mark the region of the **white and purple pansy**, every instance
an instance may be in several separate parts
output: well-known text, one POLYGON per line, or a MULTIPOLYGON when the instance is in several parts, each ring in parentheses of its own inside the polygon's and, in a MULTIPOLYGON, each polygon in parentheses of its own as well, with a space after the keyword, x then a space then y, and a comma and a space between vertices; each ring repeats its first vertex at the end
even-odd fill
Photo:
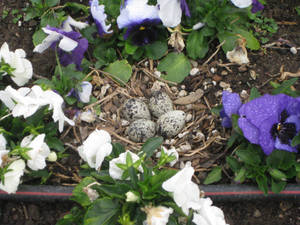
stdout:
POLYGON ((159 16, 159 12, 158 7, 154 6, 148 5, 148 0, 125 0, 124 5, 121 6, 120 14, 117 19, 117 22, 119 29, 127 28, 127 29, 124 35, 124 40, 130 38, 133 44, 140 46, 145 45, 152 43, 157 39, 158 33, 156 26, 161 23, 159 16))
POLYGON ((268 155, 275 149, 283 150, 291 152, 297 152, 297 146, 295 147, 291 146, 291 141, 300 131, 300 100, 284 94, 272 95, 267 94, 252 100, 242 105, 239 110, 240 117, 238 120, 238 125, 242 130, 244 135, 251 143, 260 145, 265 154, 268 155))
POLYGON ((44 39, 42 43, 36 46, 33 51, 41 53, 45 51, 46 49, 50 47, 55 49, 58 44, 57 50, 60 62, 64 67, 72 63, 76 65, 76 70, 81 70, 81 62, 84 56, 84 54, 88 47, 88 40, 82 37, 80 33, 74 30, 70 30, 73 26, 79 28, 83 28, 87 26, 87 24, 75 21, 71 19, 68 19, 63 23, 62 28, 58 28, 47 26, 42 29, 48 36, 44 39))
POLYGON ((265 7, 257 0, 231 0, 231 1, 236 7, 241 8, 246 8, 252 5, 251 13, 252 11, 252 13, 256 13, 256 12, 261 10, 265 7))
POLYGON ((80 88, 82 90, 80 90, 73 88, 71 89, 67 95, 67 96, 71 96, 84 103, 89 103, 91 94, 92 94, 92 85, 91 83, 87 81, 83 81, 82 83, 81 81, 80 88))
POLYGON ((91 15, 94 21, 97 28, 98 33, 101 37, 105 34, 108 34, 113 32, 110 30, 111 24, 107 25, 106 24, 107 15, 106 15, 104 10, 105 6, 103 5, 99 5, 99 1, 97 0, 90 0, 90 7, 91 15))
POLYGON ((181 23, 182 12, 184 12, 186 16, 190 17, 190 12, 187 4, 185 0, 157 0, 157 4, 159 9, 159 16, 162 21, 163 25, 166 27, 175 27, 181 23))

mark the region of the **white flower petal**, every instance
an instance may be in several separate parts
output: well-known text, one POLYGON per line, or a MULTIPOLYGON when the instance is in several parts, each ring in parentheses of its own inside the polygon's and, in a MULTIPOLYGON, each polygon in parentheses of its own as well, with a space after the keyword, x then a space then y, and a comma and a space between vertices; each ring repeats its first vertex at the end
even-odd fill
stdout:
POLYGON ((86 103, 88 103, 90 100, 90 96, 92 92, 92 85, 91 83, 87 81, 83 81, 81 84, 81 86, 82 90, 78 92, 79 97, 81 102, 86 103))
POLYGON ((245 8, 250 6, 251 4, 252 6, 252 0, 231 0, 231 1, 236 7, 241 8, 245 8))
POLYGON ((169 27, 175 27, 180 24, 182 15, 182 11, 181 7, 180 2, 179 0, 158 0, 157 3, 159 6, 159 16, 162 21, 164 26, 169 27))
POLYGON ((65 51, 68 52, 72 51, 73 50, 78 46, 78 42, 75 41, 70 38, 69 38, 65 36, 63 36, 63 37, 59 43, 59 48, 60 48, 65 51))
POLYGON ((43 52, 51 46, 54 42, 59 41, 59 40, 62 36, 62 35, 56 32, 50 30, 46 28, 42 28, 44 32, 49 34, 42 42, 42 43, 36 46, 33 50, 33 52, 43 53, 41 52, 43 52))
POLYGON ((62 29, 67 32, 73 31, 72 27, 71 26, 75 27, 79 29, 83 29, 87 27, 88 26, 90 26, 86 23, 81 22, 74 20, 71 16, 67 16, 69 17, 63 22, 62 29))
POLYGON ((97 21, 101 26, 101 27, 105 33, 112 33, 112 31, 109 31, 111 25, 106 25, 107 14, 106 16, 104 8, 106 7, 103 5, 99 5, 99 4, 98 0, 92 0, 91 3, 91 12, 92 16, 96 22, 97 21))
POLYGON ((109 156, 110 155, 112 151, 112 147, 111 143, 106 143, 99 147, 99 148, 96 154, 96 158, 95 169, 98 170, 99 170, 105 157, 109 156))
POLYGON ((8 168, 10 171, 4 174, 4 184, 2 180, 0 183, 0 189, 5 191, 10 194, 16 192, 19 184, 20 183, 20 179, 24 172, 25 166, 25 162, 21 159, 19 160, 17 160, 11 163, 8 168))
POLYGON ((7 141, 6 140, 3 134, 1 132, 0 137, 0 151, 3 150, 7 149, 6 148, 7 141))
POLYGON ((170 214, 174 213, 173 212, 173 209, 162 206, 159 206, 155 207, 146 207, 145 212, 146 210, 147 216, 146 224, 149 225, 166 225, 168 222, 170 214))

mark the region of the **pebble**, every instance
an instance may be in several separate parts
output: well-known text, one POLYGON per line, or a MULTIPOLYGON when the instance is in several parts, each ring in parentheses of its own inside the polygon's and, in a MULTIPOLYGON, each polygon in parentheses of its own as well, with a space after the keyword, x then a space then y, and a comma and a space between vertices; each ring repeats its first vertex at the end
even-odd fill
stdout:
POLYGON ((248 69, 246 65, 243 65, 239 67, 238 70, 240 72, 246 72, 248 69))
POLYGON ((248 94, 246 90, 242 90, 240 94, 241 98, 246 99, 247 99, 249 95, 248 94))
POLYGON ((122 107, 122 112, 125 119, 129 121, 133 121, 137 119, 149 119, 151 118, 149 109, 148 108, 146 104, 141 100, 135 98, 131 98, 131 99, 126 100, 122 107))
POLYGON ((222 90, 218 90, 220 91, 215 92, 215 96, 218 97, 222 96, 223 91, 222 90))
POLYGON ((191 63, 193 67, 198 67, 198 62, 193 60, 190 60, 190 64, 191 63))
POLYGON ((154 71, 154 73, 157 77, 161 77, 161 72, 159 71, 154 71))
POLYGON ((144 142, 148 139, 154 136, 155 134, 156 129, 156 125, 153 121, 144 119, 139 119, 133 122, 132 122, 127 131, 127 133, 129 137, 129 139, 135 142, 144 142))
POLYGON ((172 137, 176 135, 184 128, 185 124, 185 112, 184 112, 180 110, 175 110, 166 113, 160 116, 157 122, 157 132, 164 137, 172 137))
POLYGON ((291 47, 290 50, 291 53, 295 55, 297 54, 297 48, 293 47, 291 47))
POLYGON ((185 90, 186 86, 185 85, 181 85, 181 87, 179 87, 183 90, 185 90))
POLYGON ((192 149, 190 144, 188 143, 185 144, 180 146, 178 150, 181 152, 186 152, 192 149))
POLYGON ((123 126, 127 126, 131 123, 127 120, 123 119, 121 121, 121 126, 125 127, 123 126))
POLYGON ((178 88, 176 86, 172 86, 171 89, 172 92, 177 93, 178 92, 178 88))
POLYGON ((184 90, 180 90, 182 91, 179 91, 178 95, 179 97, 183 97, 187 95, 187 92, 184 90))
POLYGON ((191 121, 193 116, 192 115, 191 113, 188 113, 185 118, 186 123, 187 122, 191 121))
POLYGON ((194 137, 200 140, 205 140, 205 135, 200 131, 198 131, 194 137))
POLYGON ((256 80, 257 76, 256 72, 254 70, 250 70, 250 75, 253 80, 256 80))
POLYGON ((190 75, 193 76, 197 75, 199 71, 199 68, 192 68, 190 71, 190 75))
POLYGON ((213 74, 217 72, 217 69, 213 67, 210 68, 211 73, 213 73, 213 74))
POLYGON ((254 212, 253 216, 257 218, 260 217, 261 217, 262 214, 257 208, 254 212))
POLYGON ((152 115, 156 117, 159 117, 165 113, 173 110, 173 105, 172 101, 168 95, 165 92, 159 91, 151 93, 153 94, 149 101, 149 109, 152 115))
POLYGON ((190 132, 188 131, 184 131, 186 132, 180 133, 178 135, 179 138, 183 138, 185 136, 190 132))
POLYGON ((225 70, 224 69, 221 73, 222 76, 224 76, 228 75, 228 72, 225 70))
POLYGON ((165 83, 159 81, 155 81, 152 86, 151 88, 151 92, 154 92, 159 91, 163 88, 161 87, 165 87, 165 83))
POLYGON ((230 84, 229 84, 225 82, 221 81, 219 84, 220 87, 224 89, 230 88, 230 84))
POLYGON ((213 80, 212 83, 215 87, 217 84, 217 82, 213 80))
POLYGON ((222 77, 218 75, 214 75, 212 78, 213 80, 218 82, 222 80, 222 77))

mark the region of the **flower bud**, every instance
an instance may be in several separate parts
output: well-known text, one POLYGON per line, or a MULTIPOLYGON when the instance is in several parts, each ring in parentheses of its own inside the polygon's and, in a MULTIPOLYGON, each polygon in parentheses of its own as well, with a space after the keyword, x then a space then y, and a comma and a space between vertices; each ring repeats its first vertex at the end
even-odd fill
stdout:
POLYGON ((126 193, 126 202, 138 202, 139 200, 139 196, 137 195, 133 192, 130 191, 126 193))
POLYGON ((52 150, 48 156, 47 160, 51 162, 53 162, 57 161, 57 154, 53 151, 52 150))

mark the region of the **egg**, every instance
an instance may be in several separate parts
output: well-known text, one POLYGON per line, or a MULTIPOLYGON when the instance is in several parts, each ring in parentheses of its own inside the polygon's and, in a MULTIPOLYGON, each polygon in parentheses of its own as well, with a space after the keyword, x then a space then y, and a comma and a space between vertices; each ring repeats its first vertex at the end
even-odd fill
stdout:
POLYGON ((184 128, 185 124, 185 112, 184 112, 180 110, 174 110, 161 115, 157 121, 157 132, 160 136, 161 135, 166 138, 174 137, 176 135, 184 128))
POLYGON ((127 131, 127 133, 129 137, 129 139, 135 142, 144 142, 148 139, 154 136, 156 132, 156 125, 153 121, 145 119, 139 119, 133 122, 132 122, 127 131))
POLYGON ((158 118, 159 117, 165 113, 173 110, 173 105, 172 101, 168 95, 164 92, 160 91, 155 91, 149 101, 149 109, 152 115, 158 118))
POLYGON ((126 101, 122 107, 122 112, 125 119, 129 121, 133 121, 139 119, 150 119, 151 117, 150 112, 146 103, 145 104, 142 100, 134 98, 132 98, 127 100, 126 101))

